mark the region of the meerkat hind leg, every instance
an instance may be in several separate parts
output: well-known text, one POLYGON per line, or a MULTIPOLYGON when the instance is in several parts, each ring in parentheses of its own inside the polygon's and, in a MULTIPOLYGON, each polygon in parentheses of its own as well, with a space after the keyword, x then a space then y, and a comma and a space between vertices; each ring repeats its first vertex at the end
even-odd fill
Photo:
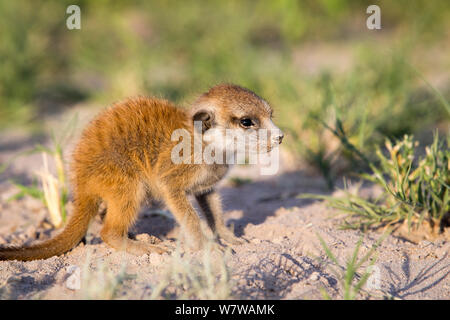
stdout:
POLYGON ((151 254, 152 252, 161 254, 169 251, 168 248, 140 241, 134 240, 128 238, 128 230, 134 221, 138 211, 138 201, 132 201, 128 200, 120 202, 116 200, 108 202, 108 207, 101 234, 102 240, 110 246, 118 250, 123 250, 135 255, 151 254))

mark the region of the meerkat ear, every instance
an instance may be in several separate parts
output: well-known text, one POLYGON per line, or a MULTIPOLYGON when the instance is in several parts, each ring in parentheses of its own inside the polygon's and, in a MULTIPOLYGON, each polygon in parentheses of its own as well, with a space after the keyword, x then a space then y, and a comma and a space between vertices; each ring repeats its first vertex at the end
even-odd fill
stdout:
POLYGON ((202 109, 202 110, 197 111, 193 116, 193 121, 201 121, 202 123, 202 133, 203 133, 212 127, 214 122, 214 115, 211 111, 202 109))

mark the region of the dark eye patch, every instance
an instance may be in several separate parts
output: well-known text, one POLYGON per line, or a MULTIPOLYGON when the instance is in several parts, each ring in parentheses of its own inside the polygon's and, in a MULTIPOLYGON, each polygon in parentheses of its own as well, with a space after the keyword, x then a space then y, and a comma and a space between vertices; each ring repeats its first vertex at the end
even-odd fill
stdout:
POLYGON ((240 118, 239 122, 240 126, 246 129, 257 129, 260 125, 260 120, 256 117, 246 116, 241 118, 240 118))
POLYGON ((242 118, 241 120, 240 118, 240 123, 242 127, 248 128, 254 126, 255 124, 252 119, 248 118, 242 118))

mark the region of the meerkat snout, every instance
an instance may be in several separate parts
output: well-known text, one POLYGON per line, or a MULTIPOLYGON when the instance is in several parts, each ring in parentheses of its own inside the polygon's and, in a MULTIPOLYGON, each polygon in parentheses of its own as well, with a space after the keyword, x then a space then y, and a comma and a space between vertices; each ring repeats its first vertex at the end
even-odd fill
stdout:
POLYGON ((284 137, 284 133, 279 129, 274 133, 272 133, 271 137, 273 142, 278 145, 281 144, 284 137))
POLYGON ((284 137, 284 133, 273 123, 271 119, 269 119, 270 124, 267 126, 268 134, 269 138, 272 143, 272 147, 275 147, 282 143, 282 141, 284 137))

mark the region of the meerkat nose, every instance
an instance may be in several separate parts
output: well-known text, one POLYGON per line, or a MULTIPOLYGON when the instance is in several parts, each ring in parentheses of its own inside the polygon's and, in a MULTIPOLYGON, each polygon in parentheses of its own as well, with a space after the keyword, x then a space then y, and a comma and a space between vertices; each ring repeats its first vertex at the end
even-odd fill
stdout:
POLYGON ((273 140, 279 144, 281 144, 284 137, 284 135, 281 131, 279 135, 274 137, 273 140))
POLYGON ((284 135, 282 132, 278 138, 279 145, 280 144, 281 144, 284 137, 284 135))

